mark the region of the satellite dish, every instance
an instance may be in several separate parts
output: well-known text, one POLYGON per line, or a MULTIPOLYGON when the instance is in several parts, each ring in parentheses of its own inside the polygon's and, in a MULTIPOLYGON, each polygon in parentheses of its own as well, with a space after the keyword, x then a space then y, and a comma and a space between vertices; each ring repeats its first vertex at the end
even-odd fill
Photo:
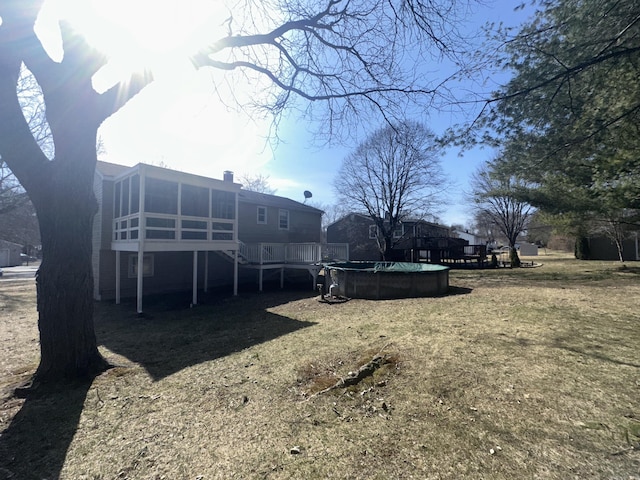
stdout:
POLYGON ((303 193, 305 200, 305 201, 312 197, 312 193, 310 191, 306 190, 303 193))

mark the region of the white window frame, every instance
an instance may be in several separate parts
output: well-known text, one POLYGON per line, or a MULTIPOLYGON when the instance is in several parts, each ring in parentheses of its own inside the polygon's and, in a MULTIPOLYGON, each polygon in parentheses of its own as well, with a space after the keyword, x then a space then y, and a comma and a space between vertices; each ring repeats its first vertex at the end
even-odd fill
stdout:
POLYGON ((267 207, 263 206, 257 206, 257 224, 267 224, 268 220, 267 219, 267 207), (263 219, 262 222, 260 218, 261 216, 261 212, 263 215, 263 219))
POLYGON ((401 224, 394 229, 393 234, 393 238, 396 239, 402 238, 404 233, 404 226, 401 224))
MULTIPOLYGON (((150 277, 154 276, 154 255, 150 253, 146 254, 143 254, 143 277, 150 277)), ((137 278, 138 254, 130 254, 128 257, 128 278, 137 278)))
POLYGON ((369 225, 369 239, 377 239, 378 230, 377 225, 373 224, 375 225, 369 225))
POLYGON ((281 230, 289 230, 290 224, 290 215, 289 210, 283 209, 279 209, 278 220, 278 229, 281 230), (286 227, 282 226, 283 215, 287 216, 286 217, 286 227))

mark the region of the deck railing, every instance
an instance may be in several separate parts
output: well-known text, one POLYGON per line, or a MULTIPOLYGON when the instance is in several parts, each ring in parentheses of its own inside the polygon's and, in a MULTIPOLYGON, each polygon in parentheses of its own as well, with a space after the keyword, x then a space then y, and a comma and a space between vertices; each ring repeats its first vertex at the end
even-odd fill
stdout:
POLYGON ((147 241, 187 241, 229 241, 233 240, 236 221, 232 219, 211 218, 180 215, 149 213, 145 213, 142 219, 139 212, 113 220, 113 241, 137 241, 142 237, 147 241))
POLYGON ((293 243, 262 243, 246 244, 242 243, 240 249, 240 254, 245 261, 256 264, 282 263, 287 264, 311 264, 329 261, 348 261, 348 244, 293 243))

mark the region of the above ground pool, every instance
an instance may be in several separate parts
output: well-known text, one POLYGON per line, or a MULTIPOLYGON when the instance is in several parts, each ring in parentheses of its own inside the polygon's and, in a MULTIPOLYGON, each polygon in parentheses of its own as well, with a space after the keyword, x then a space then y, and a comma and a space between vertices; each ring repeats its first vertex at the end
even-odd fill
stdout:
POLYGON ((445 294, 449 287, 449 267, 439 265, 419 263, 389 262, 342 262, 325 264, 326 291, 334 296, 341 296, 349 298, 376 299, 386 299, 436 296, 445 294))

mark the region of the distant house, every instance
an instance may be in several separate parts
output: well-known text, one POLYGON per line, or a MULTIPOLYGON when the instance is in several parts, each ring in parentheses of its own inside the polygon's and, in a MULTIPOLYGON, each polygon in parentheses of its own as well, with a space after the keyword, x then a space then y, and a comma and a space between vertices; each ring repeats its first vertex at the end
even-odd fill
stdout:
MULTIPOLYGON (((357 213, 350 213, 331 224, 327 228, 327 243, 349 243, 349 260, 362 261, 378 261, 381 256, 377 241, 377 227, 369 216, 357 213)), ((431 246, 446 247, 451 236, 450 228, 442 225, 422 220, 409 220, 403 221, 394 234, 395 244, 394 248, 400 251, 408 250, 415 247, 424 248, 431 246)))
POLYGON ((239 280, 256 280, 261 290, 264 273, 279 274, 282 284, 286 268, 309 272, 314 282, 320 267, 318 263, 328 251, 343 257, 347 255, 347 247, 320 245, 322 211, 286 198, 241 190, 241 185, 234 182, 232 172, 225 172, 223 181, 144 164, 129 167, 98 161, 94 183, 99 209, 94 221, 93 246, 94 298, 99 299, 115 299, 118 303, 122 297, 137 297, 137 311, 142 312, 142 298, 144 294, 191 290, 193 303, 197 303, 197 292, 217 286, 229 286, 237 294, 239 280))
MULTIPOLYGON (((601 235, 589 237, 589 258, 595 260, 619 260, 618 250, 615 244, 610 238, 601 235)), ((623 261, 640 261, 640 242, 638 232, 633 232, 630 236, 623 241, 623 261)))
POLYGON ((22 250, 22 246, 18 244, 4 240, 0 240, 0 267, 5 267, 18 266, 22 264, 21 254, 22 250))
POLYGON ((481 245, 487 243, 487 239, 475 234, 470 233, 467 231, 453 230, 452 235, 463 239, 467 241, 469 245, 481 245))

